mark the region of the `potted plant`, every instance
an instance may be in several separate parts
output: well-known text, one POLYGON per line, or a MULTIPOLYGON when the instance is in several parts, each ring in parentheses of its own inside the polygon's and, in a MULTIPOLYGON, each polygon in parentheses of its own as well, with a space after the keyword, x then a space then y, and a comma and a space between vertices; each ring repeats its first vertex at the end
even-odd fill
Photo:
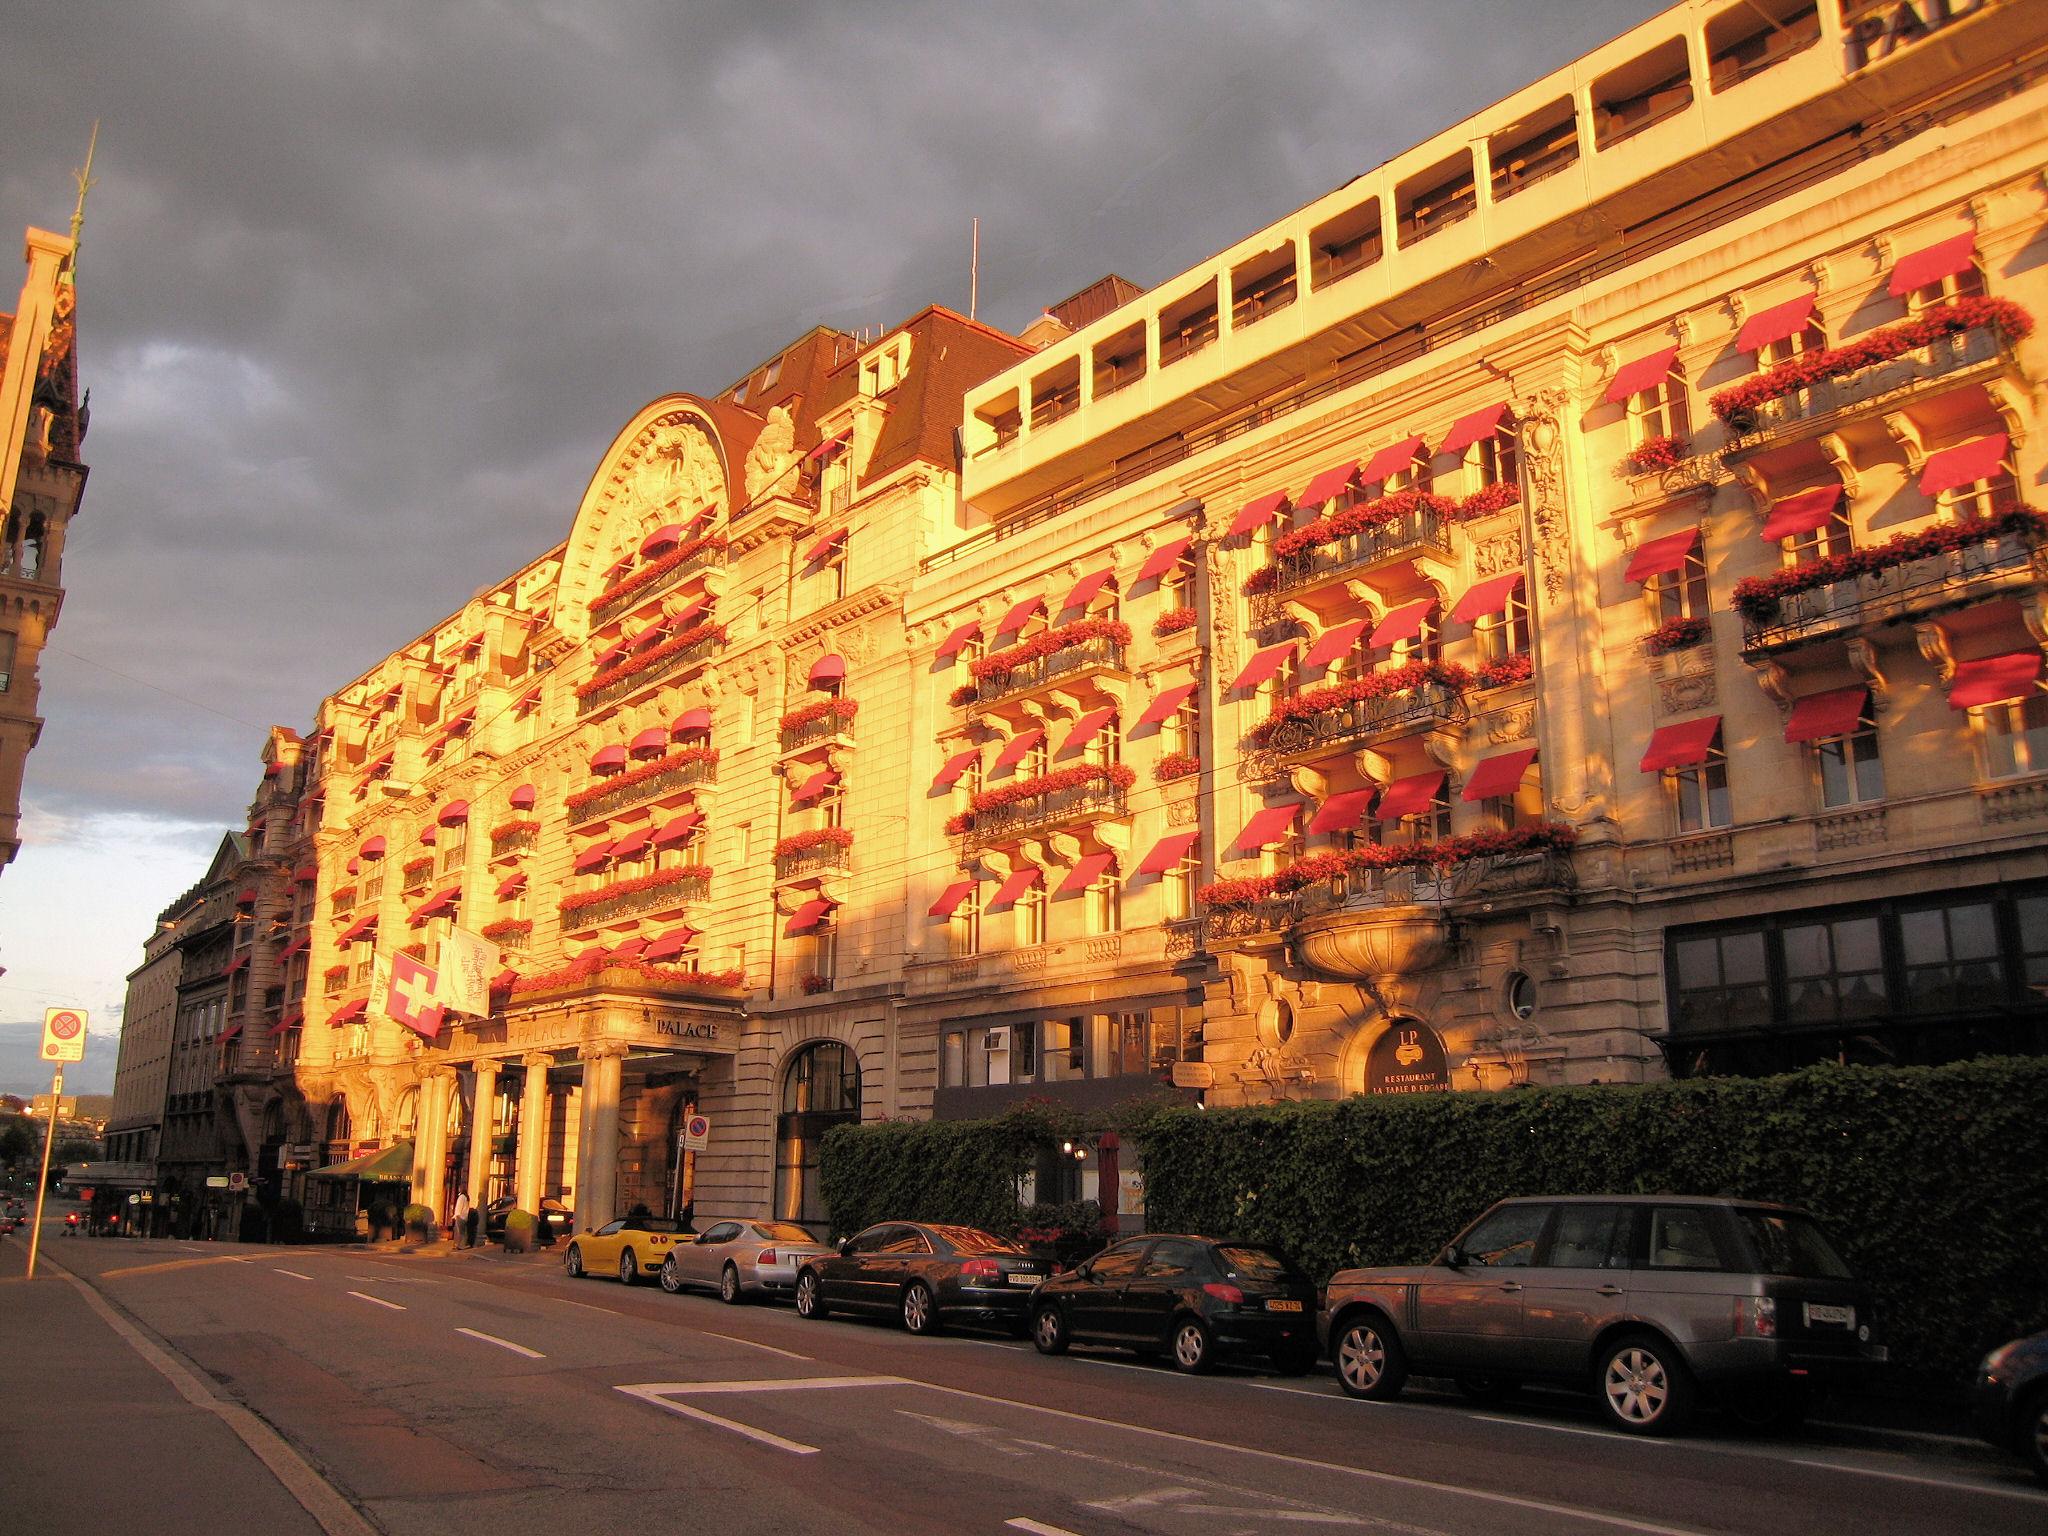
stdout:
POLYGON ((534 1247, 537 1221, 533 1214, 522 1209, 514 1208, 507 1215, 503 1232, 502 1244, 507 1252, 521 1253, 529 1251, 534 1247))
POLYGON ((408 1246, 421 1246, 432 1243, 437 1240, 439 1233, 434 1211, 428 1206, 416 1202, 407 1204, 403 1213, 405 1241, 408 1246))

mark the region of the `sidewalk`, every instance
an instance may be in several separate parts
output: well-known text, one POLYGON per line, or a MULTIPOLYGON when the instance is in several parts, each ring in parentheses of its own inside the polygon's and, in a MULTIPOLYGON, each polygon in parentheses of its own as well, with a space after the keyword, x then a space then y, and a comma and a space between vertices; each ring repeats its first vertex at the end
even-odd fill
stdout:
POLYGON ((219 1536, 222 1531, 258 1531, 286 1536, 322 1536, 323 1529, 219 1413, 195 1404, 126 1340, 52 1260, 54 1228, 48 1226, 34 1281, 24 1279, 27 1249, 25 1231, 0 1239, 0 1352, 6 1362, 9 1389, 0 1395, 0 1468, 5 1468, 8 1529, 56 1533, 150 1532, 154 1536, 219 1536))

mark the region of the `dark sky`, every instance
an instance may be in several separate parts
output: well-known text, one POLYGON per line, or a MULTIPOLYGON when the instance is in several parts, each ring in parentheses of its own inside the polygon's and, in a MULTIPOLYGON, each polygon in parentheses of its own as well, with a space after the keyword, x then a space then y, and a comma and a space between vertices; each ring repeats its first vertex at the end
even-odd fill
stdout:
POLYGON ((30 761, 24 852, 0 881, 0 1015, 23 1017, 46 991, 105 1008, 157 910, 202 871, 218 828, 246 807, 267 722, 305 728, 320 697, 564 534, 599 455, 639 405, 674 388, 713 392, 811 324, 887 326, 933 300, 966 308, 969 219, 982 219, 982 317, 1011 329, 1108 270, 1150 287, 1659 10, 1646 0, 1079 3, 662 3, 321 0, 70 0, 10 8, 0 31, 0 228, 64 227, 92 120, 102 123, 80 271, 81 379, 92 387, 91 484, 65 560, 66 608, 43 664, 45 737, 30 761))

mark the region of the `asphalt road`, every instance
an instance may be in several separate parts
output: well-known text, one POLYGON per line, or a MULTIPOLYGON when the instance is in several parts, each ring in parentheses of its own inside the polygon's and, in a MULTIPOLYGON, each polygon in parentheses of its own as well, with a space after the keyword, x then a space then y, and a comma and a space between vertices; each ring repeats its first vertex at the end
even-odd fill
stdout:
POLYGON ((1046 1359, 1012 1339, 959 1332, 920 1340, 882 1323, 801 1321, 787 1307, 737 1306, 604 1280, 569 1281, 554 1265, 489 1256, 417 1258, 345 1250, 67 1239, 45 1250, 272 1426, 363 1513, 388 1532, 512 1536, 569 1529, 719 1532, 1141 1532, 1183 1536, 1323 1527, 1426 1533, 1839 1533, 1872 1536, 2048 1530, 2048 1496, 2021 1471, 1923 1446, 1890 1451, 1831 1442, 1824 1433, 1781 1442, 1742 1438, 1710 1424, 1683 1441, 1645 1441, 1605 1430, 1587 1402, 1537 1395, 1496 1410, 1417 1390, 1391 1406, 1350 1401, 1325 1371, 1300 1382, 1234 1369, 1194 1380, 1109 1350, 1046 1359))

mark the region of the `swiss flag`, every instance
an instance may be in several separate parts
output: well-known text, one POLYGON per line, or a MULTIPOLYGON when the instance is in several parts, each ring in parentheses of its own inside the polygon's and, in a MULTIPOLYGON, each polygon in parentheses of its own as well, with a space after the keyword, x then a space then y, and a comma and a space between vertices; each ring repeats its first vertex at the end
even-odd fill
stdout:
POLYGON ((444 1008, 436 999, 438 980, 437 971, 411 956, 401 953, 393 957, 385 1010, 392 1019, 425 1039, 433 1040, 442 1027, 444 1008))

